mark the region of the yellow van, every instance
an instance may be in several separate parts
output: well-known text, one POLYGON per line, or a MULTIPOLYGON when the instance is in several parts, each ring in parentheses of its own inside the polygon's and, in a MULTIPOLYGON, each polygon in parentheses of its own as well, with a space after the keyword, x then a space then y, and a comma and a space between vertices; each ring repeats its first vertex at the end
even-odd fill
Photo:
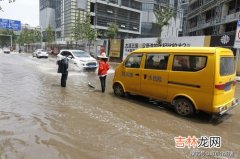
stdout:
POLYGON ((229 110, 238 105, 238 100, 234 98, 236 80, 235 61, 234 56, 231 50, 223 48, 209 47, 157 47, 155 48, 144 48, 136 50, 129 54, 123 62, 116 68, 113 83, 113 88, 115 95, 123 96, 127 93, 137 94, 161 101, 167 102, 172 104, 179 115, 185 116, 189 116, 199 111, 207 112, 216 115, 221 115, 225 113, 229 110))

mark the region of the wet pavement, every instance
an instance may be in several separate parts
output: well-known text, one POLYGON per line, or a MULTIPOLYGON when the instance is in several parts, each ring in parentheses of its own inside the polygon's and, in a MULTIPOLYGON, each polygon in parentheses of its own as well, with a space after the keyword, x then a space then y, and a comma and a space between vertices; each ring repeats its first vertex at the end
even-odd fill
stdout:
MULTIPOLYGON (((240 107, 236 108, 222 118, 213 122, 209 122, 210 117, 203 113, 201 113, 192 118, 183 118, 175 114, 171 108, 162 104, 152 102, 142 97, 134 96, 126 98, 115 97, 111 87, 114 72, 114 68, 111 69, 107 78, 107 88, 105 93, 101 93, 99 80, 95 72, 88 72, 82 71, 70 66, 69 75, 66 88, 60 88, 60 74, 56 73, 57 67, 55 58, 41 59, 33 58, 30 54, 14 54, 0 54, 0 147, 0 159, 30 159, 34 158, 45 159, 159 159, 163 158, 176 159, 198 158, 225 158, 215 154, 211 156, 206 152, 228 152, 233 154, 226 158, 240 158, 240 123, 240 107), (186 137, 217 136, 221 136, 221 148, 176 148, 174 138, 179 136, 186 137), (95 89, 87 87, 89 82, 96 87, 95 89), (193 153, 197 151, 204 154, 197 156, 193 153)), ((240 98, 240 84, 238 82, 236 96, 240 98)))

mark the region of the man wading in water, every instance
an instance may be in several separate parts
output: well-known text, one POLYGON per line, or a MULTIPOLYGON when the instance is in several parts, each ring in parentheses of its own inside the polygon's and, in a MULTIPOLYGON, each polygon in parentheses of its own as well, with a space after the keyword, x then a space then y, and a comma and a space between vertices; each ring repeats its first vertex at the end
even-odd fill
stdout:
POLYGON ((60 60, 57 61, 58 67, 58 73, 62 73, 61 80, 61 87, 66 87, 66 83, 68 75, 68 66, 69 58, 68 60, 67 56, 62 56, 60 60))

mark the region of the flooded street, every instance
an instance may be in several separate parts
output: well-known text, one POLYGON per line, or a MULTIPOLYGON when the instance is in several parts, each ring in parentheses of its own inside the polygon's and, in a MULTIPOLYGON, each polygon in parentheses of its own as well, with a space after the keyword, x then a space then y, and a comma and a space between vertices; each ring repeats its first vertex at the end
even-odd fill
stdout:
MULTIPOLYGON (((35 158, 44 159, 165 159, 210 158, 240 158, 240 107, 238 106, 218 121, 210 123, 209 118, 206 114, 200 114, 192 118, 183 118, 174 113, 172 109, 161 105, 157 105, 141 97, 135 97, 121 98, 114 96, 112 88, 112 80, 114 73, 114 68, 111 69, 107 78, 107 88, 105 93, 101 93, 100 88, 100 81, 95 72, 85 72, 77 69, 70 66, 66 89, 60 86, 60 74, 57 74, 57 70, 56 59, 52 58, 44 59, 33 58, 30 54, 4 54, 0 53, 0 159, 31 159, 35 158), (179 136, 186 137, 217 136, 221 136, 221 148, 207 148, 203 149, 185 148, 175 148, 175 143, 174 138, 179 136), (230 152, 235 155, 228 157, 204 156, 198 157, 191 155, 195 151, 209 151, 230 152), (95 87, 95 89, 87 87, 90 81, 95 87)), ((240 98, 240 82, 238 82, 237 87, 236 97, 240 98)))

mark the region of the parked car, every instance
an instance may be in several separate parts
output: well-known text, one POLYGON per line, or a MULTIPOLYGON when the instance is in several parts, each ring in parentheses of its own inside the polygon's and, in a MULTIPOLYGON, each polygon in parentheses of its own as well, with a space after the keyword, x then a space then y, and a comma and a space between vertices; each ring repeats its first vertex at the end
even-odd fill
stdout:
POLYGON ((43 58, 41 57, 48 58, 48 52, 46 50, 42 49, 38 49, 34 51, 32 55, 34 56, 32 57, 43 58))
POLYGON ((67 56, 69 58, 70 62, 71 63, 72 63, 80 68, 87 69, 97 70, 95 69, 98 67, 98 63, 96 59, 91 56, 90 55, 89 53, 82 50, 60 50, 60 52, 57 56, 61 58, 63 56, 67 56))
POLYGON ((3 53, 9 54, 11 52, 9 48, 8 47, 4 47, 3 49, 3 53))

